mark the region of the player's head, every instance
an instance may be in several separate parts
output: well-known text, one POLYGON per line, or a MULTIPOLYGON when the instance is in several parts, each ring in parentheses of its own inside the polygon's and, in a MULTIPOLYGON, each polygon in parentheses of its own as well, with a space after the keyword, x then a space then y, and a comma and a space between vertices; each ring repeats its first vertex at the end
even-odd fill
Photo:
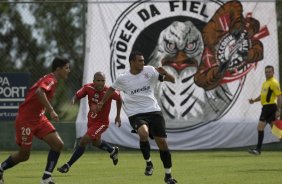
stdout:
POLYGON ((129 57, 130 68, 136 70, 141 71, 143 69, 144 65, 144 58, 143 54, 139 51, 132 51, 129 57))
POLYGON ((274 67, 270 65, 267 65, 265 68, 265 75, 266 79, 269 79, 273 77, 274 73, 274 67))
POLYGON ((58 56, 56 57, 55 57, 52 63, 52 72, 56 74, 59 78, 66 79, 70 71, 70 64, 69 66, 70 61, 67 59, 63 57, 58 56))
POLYGON ((95 89, 99 91, 103 89, 105 85, 105 74, 102 72, 97 72, 94 74, 93 81, 95 85, 95 89))

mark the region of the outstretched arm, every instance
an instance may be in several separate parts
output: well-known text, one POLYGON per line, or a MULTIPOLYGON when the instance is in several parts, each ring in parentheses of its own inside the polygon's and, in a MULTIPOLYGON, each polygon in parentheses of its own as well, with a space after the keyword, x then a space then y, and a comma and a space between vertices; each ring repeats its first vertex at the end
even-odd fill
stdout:
POLYGON ((121 120, 120 115, 122 104, 122 100, 120 97, 120 99, 116 101, 117 114, 115 120, 115 124, 119 125, 117 126, 120 127, 121 125, 121 120))
POLYGON ((116 90, 114 88, 110 87, 106 92, 102 99, 97 105, 96 113, 97 112, 99 112, 102 108, 104 104, 111 96, 114 92, 116 90))
POLYGON ((160 75, 164 76, 163 80, 165 81, 169 81, 170 82, 175 83, 175 77, 171 74, 169 74, 163 67, 159 67, 155 69, 159 72, 160 75))
POLYGON ((76 102, 80 101, 79 100, 75 94, 72 99, 72 102, 73 106, 76 102))
POLYGON ((253 99, 251 99, 253 98, 249 99, 249 103, 252 104, 261 100, 260 94, 257 98, 253 99))

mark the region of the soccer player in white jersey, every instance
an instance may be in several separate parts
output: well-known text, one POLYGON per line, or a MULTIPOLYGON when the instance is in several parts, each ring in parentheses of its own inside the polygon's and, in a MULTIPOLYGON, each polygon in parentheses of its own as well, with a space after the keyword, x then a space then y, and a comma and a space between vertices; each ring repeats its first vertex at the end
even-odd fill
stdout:
POLYGON ((129 59, 130 65, 130 70, 119 76, 113 84, 107 91, 102 100, 98 104, 97 110, 100 110, 109 97, 110 97, 115 90, 119 90, 124 93, 123 100, 124 108, 132 127, 137 133, 140 139, 140 149, 146 162, 145 176, 151 176, 153 173, 153 164, 150 157, 150 151, 149 136, 154 139, 159 149, 160 155, 165 171, 165 183, 170 184, 174 184, 178 182, 172 177, 171 172, 172 163, 171 156, 166 139, 166 132, 165 121, 162 114, 161 109, 157 102, 157 100, 154 95, 154 91, 155 83, 158 82, 168 81, 174 83, 176 79, 163 68, 161 67, 156 68, 151 66, 144 66, 144 57, 142 53, 138 51, 133 51, 130 55, 129 59))

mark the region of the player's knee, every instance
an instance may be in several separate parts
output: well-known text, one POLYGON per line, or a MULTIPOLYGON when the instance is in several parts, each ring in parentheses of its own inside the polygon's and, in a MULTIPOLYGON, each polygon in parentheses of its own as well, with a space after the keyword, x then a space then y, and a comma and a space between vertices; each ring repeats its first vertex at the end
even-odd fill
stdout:
POLYGON ((164 151, 168 150, 168 146, 165 138, 163 138, 155 137, 155 140, 160 150, 164 151))
POLYGON ((31 153, 21 153, 19 156, 19 162, 23 162, 29 160, 30 154, 31 153))
POLYGON ((61 140, 60 140, 57 145, 58 150, 61 151, 62 150, 64 146, 64 142, 61 140))
POLYGON ((141 141, 144 141, 148 140, 149 134, 147 131, 138 131, 138 135, 139 135, 141 141))
POLYGON ((59 152, 63 149, 64 145, 64 142, 60 139, 56 141, 56 143, 50 148, 54 151, 59 152))

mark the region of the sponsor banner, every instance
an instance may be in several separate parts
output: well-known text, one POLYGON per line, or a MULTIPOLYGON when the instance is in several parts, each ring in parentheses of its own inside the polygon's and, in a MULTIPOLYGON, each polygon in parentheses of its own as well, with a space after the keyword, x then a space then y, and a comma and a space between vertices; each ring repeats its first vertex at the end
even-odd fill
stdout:
POLYGON ((18 108, 20 103, 23 102, 26 94, 29 82, 29 77, 30 77, 28 73, 0 73, 0 120, 7 121, 15 120, 17 114, 18 108))
MULTIPOLYGON (((257 139, 256 125, 260 114, 261 105, 257 103, 251 106, 248 102, 249 98, 257 97, 260 93, 261 86, 265 79, 264 74, 264 66, 273 65, 275 69, 279 69, 278 57, 277 28, 275 9, 275 2, 249 2, 232 1, 228 2, 216 1, 146 1, 112 3, 106 1, 88 4, 87 49, 84 74, 84 84, 92 81, 93 74, 98 71, 105 72, 107 79, 106 83, 111 85, 120 74, 129 70, 129 55, 132 50, 139 50, 144 54, 145 65, 162 66, 177 79, 175 84, 165 82, 156 84, 155 94, 164 115, 171 149, 177 149, 181 150, 214 148, 235 147, 255 144, 257 139)), ((137 135, 130 133, 131 129, 126 115, 122 111, 122 120, 123 124, 121 129, 111 125, 104 135, 105 139, 110 142, 130 147, 139 147, 137 135)), ((81 104, 77 120, 77 137, 81 137, 86 130, 88 106, 84 99, 81 104)), ((266 131, 265 142, 277 141, 270 131, 266 131)), ((110 118, 112 122, 115 117, 115 106, 113 103, 110 118)), ((275 77, 279 79, 279 71, 275 71, 275 77)), ((157 147, 152 141, 152 148, 157 147)))

